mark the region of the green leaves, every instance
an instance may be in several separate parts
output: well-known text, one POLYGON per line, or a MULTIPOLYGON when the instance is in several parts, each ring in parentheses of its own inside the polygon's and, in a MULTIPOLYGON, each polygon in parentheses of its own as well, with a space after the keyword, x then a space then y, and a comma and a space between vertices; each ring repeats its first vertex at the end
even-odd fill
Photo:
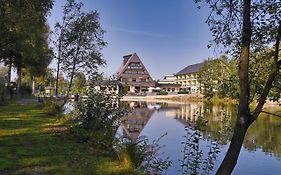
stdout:
POLYGON ((103 41, 103 37, 104 31, 101 27, 99 21, 99 15, 96 11, 92 11, 87 13, 83 12, 82 9, 83 3, 76 3, 73 1, 69 1, 65 6, 65 22, 62 35, 60 39, 62 46, 62 56, 61 60, 63 65, 62 66, 63 70, 70 76, 74 73, 80 70, 81 71, 88 75, 96 71, 98 65, 104 65, 106 61, 102 58, 102 54, 99 52, 105 47, 106 43, 103 41))
POLYGON ((92 81, 89 88, 87 92, 87 98, 85 101, 81 101, 75 108, 74 116, 77 120, 75 127, 79 131, 78 135, 82 141, 95 143, 95 147, 96 146, 104 148, 108 148, 109 150, 113 149, 114 142, 116 141, 115 135, 118 127, 119 127, 121 117, 125 116, 127 111, 120 103, 120 96, 114 92, 110 92, 106 93, 107 92, 97 90, 96 86, 94 81, 92 81))
MULTIPOLYGON (((194 0, 198 7, 202 6, 205 2, 208 5, 211 11, 206 21, 209 26, 214 38, 210 45, 217 46, 223 46, 220 48, 228 53, 239 54, 239 50, 241 47, 242 33, 243 3, 242 1, 224 0, 194 0)), ((277 31, 279 21, 281 20, 281 4, 279 0, 267 0, 261 1, 257 0, 253 0, 251 4, 251 27, 252 33, 251 48, 256 51, 262 48, 267 47, 270 43, 274 42, 277 31)))
POLYGON ((105 61, 102 56, 101 51, 106 45, 106 42, 102 39, 105 31, 101 28, 99 20, 99 15, 97 11, 84 12, 82 11, 83 3, 77 3, 73 0, 68 0, 64 7, 64 14, 63 18, 62 23, 57 23, 55 27, 55 31, 53 33, 57 36, 54 42, 57 48, 56 51, 56 56, 58 60, 57 73, 58 75, 59 71, 61 65, 63 70, 67 74, 70 80, 70 83, 67 95, 70 93, 73 79, 75 73, 82 71, 85 75, 95 74, 98 70, 98 66, 102 66, 105 65, 105 61))
POLYGON ((199 71, 198 76, 199 80, 203 85, 203 93, 205 97, 209 101, 214 95, 218 95, 220 97, 227 97, 235 99, 238 98, 238 81, 237 70, 236 61, 234 60, 230 60, 225 56, 224 55, 220 57, 220 58, 212 60, 207 60, 201 70, 199 71))
POLYGON ((21 80, 22 68, 24 68, 26 72, 34 76, 38 76, 44 74, 48 65, 51 61, 52 57, 52 52, 48 45, 48 34, 49 30, 46 24, 46 18, 53 4, 53 0, 40 1, 34 0, 28 0, 12 1, 9 0, 5 1, 0 1, 0 17, 1 15, 0 24, 0 62, 16 67, 18 72, 18 89, 21 84, 21 80))

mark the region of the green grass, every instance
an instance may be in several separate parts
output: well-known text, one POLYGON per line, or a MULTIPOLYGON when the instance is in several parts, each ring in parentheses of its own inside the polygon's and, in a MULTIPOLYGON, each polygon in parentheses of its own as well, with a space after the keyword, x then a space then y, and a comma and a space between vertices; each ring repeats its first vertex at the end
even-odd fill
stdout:
POLYGON ((78 143, 77 140, 70 135, 64 123, 65 121, 57 117, 51 116, 43 112, 42 107, 37 105, 26 105, 10 104, 7 106, 0 106, 0 174, 23 175, 36 174, 45 175, 61 175, 59 174, 66 175, 73 174, 78 175, 97 174, 130 174, 124 164, 123 164, 111 155, 106 155, 101 151, 96 150, 92 145, 85 143, 78 143))

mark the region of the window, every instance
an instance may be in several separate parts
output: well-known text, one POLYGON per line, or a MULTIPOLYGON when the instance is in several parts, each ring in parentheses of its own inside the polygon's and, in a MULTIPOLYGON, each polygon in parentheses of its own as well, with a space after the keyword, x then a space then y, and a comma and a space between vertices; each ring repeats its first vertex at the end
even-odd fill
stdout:
POLYGON ((133 62, 129 64, 127 68, 130 69, 142 69, 142 65, 138 62, 133 63, 135 62, 133 62))

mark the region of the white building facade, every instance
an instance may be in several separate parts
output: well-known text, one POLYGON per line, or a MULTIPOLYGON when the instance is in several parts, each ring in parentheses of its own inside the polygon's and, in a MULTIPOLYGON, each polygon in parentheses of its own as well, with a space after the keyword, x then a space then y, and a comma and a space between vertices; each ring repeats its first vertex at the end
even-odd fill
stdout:
POLYGON ((198 73, 203 66, 204 63, 199 63, 197 64, 189 65, 177 73, 175 74, 176 78, 176 83, 180 85, 180 91, 187 91, 190 93, 201 93, 202 87, 201 83, 198 80, 198 73))

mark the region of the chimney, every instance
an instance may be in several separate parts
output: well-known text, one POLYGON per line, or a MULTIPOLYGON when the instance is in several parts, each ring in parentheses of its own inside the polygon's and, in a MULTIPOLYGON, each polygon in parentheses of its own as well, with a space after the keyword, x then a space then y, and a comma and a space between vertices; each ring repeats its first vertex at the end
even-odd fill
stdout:
POLYGON ((132 55, 130 54, 131 55, 127 55, 123 56, 123 66, 127 63, 129 59, 132 55))

